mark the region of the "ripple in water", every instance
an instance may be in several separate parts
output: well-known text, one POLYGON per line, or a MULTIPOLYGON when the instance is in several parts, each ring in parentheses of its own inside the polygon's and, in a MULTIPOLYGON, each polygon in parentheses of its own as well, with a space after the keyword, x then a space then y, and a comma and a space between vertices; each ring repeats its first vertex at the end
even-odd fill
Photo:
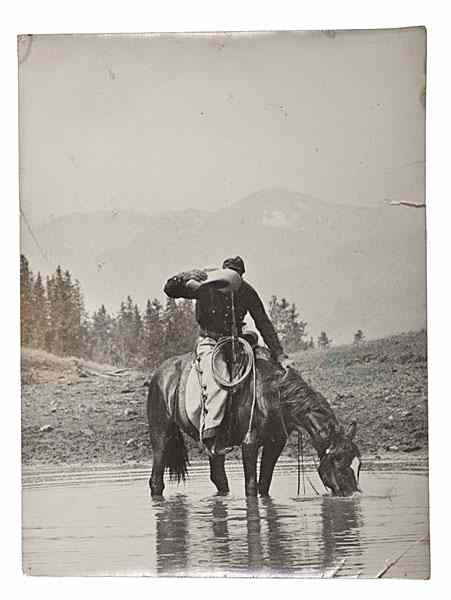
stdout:
MULTIPOLYGON (((331 576, 335 571, 337 577, 355 576, 374 577, 393 559, 409 548, 408 552, 387 572, 386 577, 425 578, 429 576, 429 548, 427 540, 414 544, 428 535, 428 478, 424 468, 413 471, 368 470, 361 475, 361 486, 365 493, 352 498, 338 499, 316 495, 310 488, 305 496, 296 497, 295 465, 283 464, 275 473, 271 498, 247 499, 242 495, 243 481, 240 464, 230 464, 228 471, 232 494, 226 497, 214 497, 206 466, 195 466, 185 486, 167 485, 165 500, 150 500, 147 485, 148 469, 103 469, 33 472, 25 473, 23 497, 23 547, 25 572, 37 575, 201 575, 311 577, 331 576)), ((322 488, 316 473, 309 471, 308 475, 317 490, 322 488)))

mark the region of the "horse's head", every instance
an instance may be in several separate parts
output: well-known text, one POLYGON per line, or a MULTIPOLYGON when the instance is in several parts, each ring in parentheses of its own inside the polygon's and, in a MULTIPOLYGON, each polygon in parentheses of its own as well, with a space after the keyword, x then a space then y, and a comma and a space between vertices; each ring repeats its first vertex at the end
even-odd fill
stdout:
POLYGON ((332 495, 337 496, 349 496, 358 491, 359 487, 358 482, 360 466, 360 452, 353 440, 356 432, 356 423, 354 420, 346 433, 340 426, 338 429, 332 424, 329 431, 329 444, 321 457, 318 471, 319 475, 325 486, 331 490, 332 495))
POLYGON ((320 464, 318 470, 321 480, 334 496, 351 496, 354 492, 359 491, 358 483, 360 464, 360 452, 353 440, 355 436, 357 426, 354 420, 346 432, 340 426, 330 405, 321 393, 312 388, 296 369, 290 369, 281 377, 271 361, 263 360, 257 364, 262 383, 259 393, 267 402, 276 418, 277 426, 284 430, 286 437, 292 431, 307 431, 320 459, 320 464), (353 468, 358 465, 354 473, 353 468))

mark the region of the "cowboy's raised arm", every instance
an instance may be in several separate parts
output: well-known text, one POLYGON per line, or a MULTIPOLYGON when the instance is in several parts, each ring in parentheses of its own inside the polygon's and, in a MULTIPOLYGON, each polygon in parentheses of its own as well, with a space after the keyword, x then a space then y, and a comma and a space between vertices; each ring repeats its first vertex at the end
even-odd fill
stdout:
POLYGON ((203 271, 196 269, 190 270, 192 271, 183 272, 172 277, 165 283, 164 291, 166 295, 172 298, 180 298, 193 299, 197 298, 197 292, 198 284, 207 279, 207 274, 203 271))

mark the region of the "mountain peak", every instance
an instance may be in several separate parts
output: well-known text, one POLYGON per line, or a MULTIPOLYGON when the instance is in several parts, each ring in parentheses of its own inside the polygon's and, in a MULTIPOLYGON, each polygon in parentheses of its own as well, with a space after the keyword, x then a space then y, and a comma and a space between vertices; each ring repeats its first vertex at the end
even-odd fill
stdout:
POLYGON ((255 192, 233 203, 229 208, 233 210, 242 209, 270 209, 277 208, 278 210, 287 209, 296 210, 308 208, 309 209, 324 203, 312 196, 287 189, 281 188, 270 188, 255 192))
POLYGON ((347 340, 358 327, 373 337, 395 331, 424 327, 425 303, 424 241, 424 211, 398 211, 382 206, 370 208, 324 202, 306 194, 275 188, 256 192, 219 211, 176 211, 150 215, 122 211, 116 216, 107 212, 68 216, 54 221, 36 232, 39 243, 50 260, 45 261, 34 240, 24 231, 22 248, 35 272, 39 270, 45 275, 59 263, 80 280, 88 309, 92 310, 103 304, 113 311, 129 293, 143 307, 148 297, 161 296, 165 280, 171 275, 190 268, 220 263, 225 256, 240 254, 245 259, 249 276, 265 301, 275 294, 295 302, 313 334, 322 328, 336 340, 347 340))
POLYGON ((328 204, 309 195, 282 188, 272 188, 258 191, 245 197, 231 205, 226 209, 229 219, 235 219, 237 223, 251 222, 265 227, 281 229, 296 230, 303 229, 303 224, 308 220, 318 221, 323 213, 334 210, 334 205, 328 204))

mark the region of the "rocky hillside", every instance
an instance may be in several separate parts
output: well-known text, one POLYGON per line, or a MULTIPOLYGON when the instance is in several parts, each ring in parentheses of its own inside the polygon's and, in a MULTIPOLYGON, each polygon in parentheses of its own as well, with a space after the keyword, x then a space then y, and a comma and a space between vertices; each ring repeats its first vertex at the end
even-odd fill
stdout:
POLYGON ((386 450, 410 452, 427 449, 427 341, 425 332, 415 332, 364 343, 357 346, 343 346, 323 352, 319 351, 307 352, 297 355, 297 363, 303 376, 327 398, 341 421, 347 423, 356 418, 358 425, 357 441, 362 450, 375 453, 386 450))
MULTIPOLYGON (((62 359, 42 352, 23 350, 22 422, 23 464, 47 464, 149 462, 151 456, 145 412, 146 388, 144 384, 148 374, 132 370, 114 368, 73 359, 62 359)), ((426 334, 420 331, 364 343, 358 346, 343 346, 324 351, 302 352, 295 357, 303 376, 327 397, 340 420, 345 424, 355 417, 358 423, 357 443, 365 454, 427 452, 427 357, 426 334)), ((191 458, 196 460, 204 457, 194 441, 188 440, 191 458)), ((295 456, 296 439, 292 436, 284 454, 295 456)), ((240 456, 238 449, 231 457, 240 456)))

